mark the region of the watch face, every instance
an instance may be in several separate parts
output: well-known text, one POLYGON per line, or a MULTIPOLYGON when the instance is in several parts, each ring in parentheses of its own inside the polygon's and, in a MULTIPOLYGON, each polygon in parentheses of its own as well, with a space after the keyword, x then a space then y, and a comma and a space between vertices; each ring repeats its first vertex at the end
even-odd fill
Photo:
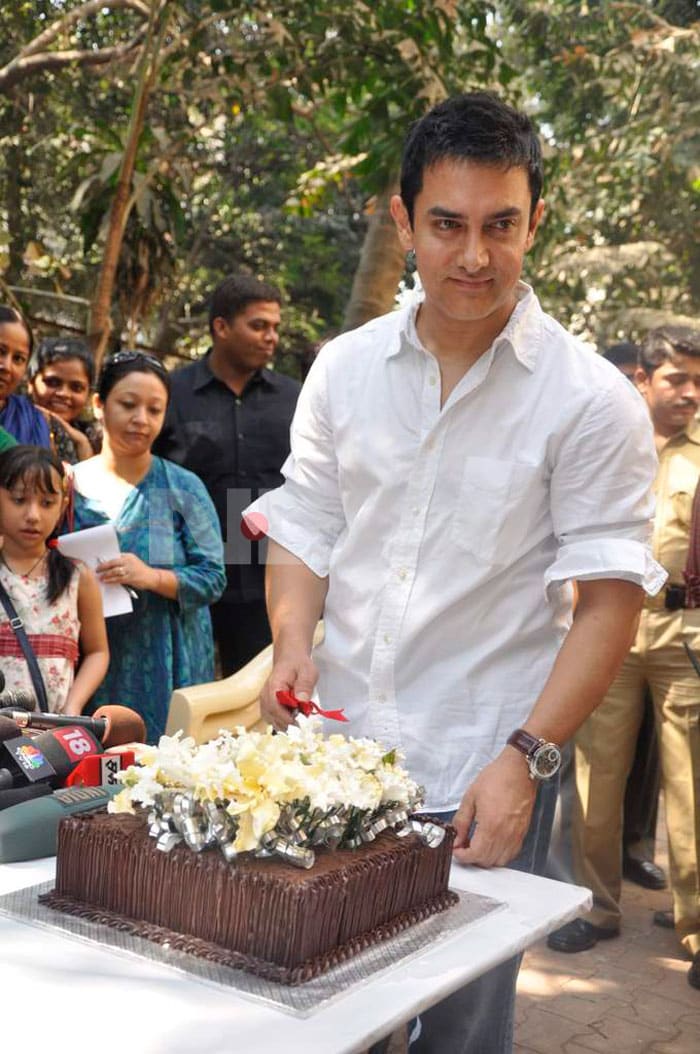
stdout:
POLYGON ((544 743, 535 750, 530 759, 531 767, 534 777, 540 779, 548 779, 555 775, 559 769, 561 764, 561 751, 556 745, 549 743, 544 743))

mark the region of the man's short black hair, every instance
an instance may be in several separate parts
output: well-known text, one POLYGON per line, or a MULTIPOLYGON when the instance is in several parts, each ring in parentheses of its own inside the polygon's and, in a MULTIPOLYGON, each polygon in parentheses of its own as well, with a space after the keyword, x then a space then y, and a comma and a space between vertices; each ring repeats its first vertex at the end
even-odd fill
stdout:
POLYGON ((230 321, 247 307, 250 303, 259 301, 274 302, 281 304, 282 300, 281 292, 276 286, 262 281, 252 276, 240 274, 227 277, 216 288, 211 297, 209 309, 209 329, 213 335, 213 319, 220 317, 230 321))
POLYGON ((602 353, 602 357, 613 364, 618 367, 629 364, 637 364, 639 360, 639 354, 640 350, 638 345, 629 341, 624 341, 615 344, 609 347, 602 353))
POLYGON ((471 92, 452 97, 437 105, 411 127, 404 146, 400 189, 403 202, 413 225, 415 200, 422 188, 425 171, 437 163, 446 160, 468 161, 505 168, 523 167, 527 172, 531 196, 531 217, 540 198, 543 184, 543 171, 541 147, 535 128, 527 116, 504 103, 494 94, 487 92, 471 92))
POLYGON ((700 330, 689 326, 668 324, 656 328, 648 333, 642 342, 640 352, 639 363, 649 377, 659 367, 666 362, 672 362, 677 355, 686 355, 694 357, 700 357, 700 330))

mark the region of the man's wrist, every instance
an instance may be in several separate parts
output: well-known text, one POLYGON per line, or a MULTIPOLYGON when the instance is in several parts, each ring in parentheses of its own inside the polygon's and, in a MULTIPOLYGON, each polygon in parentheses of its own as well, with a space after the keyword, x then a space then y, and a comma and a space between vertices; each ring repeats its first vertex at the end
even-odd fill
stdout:
POLYGON ((531 779, 540 781, 551 779, 559 770, 561 766, 561 750, 558 745, 548 741, 542 737, 536 736, 524 729, 518 728, 508 737, 507 746, 520 753, 526 762, 531 779))
POLYGON ((313 634, 307 635, 297 629, 278 633, 273 638, 273 654, 276 661, 289 657, 296 657, 300 654, 310 656, 313 644, 313 634))

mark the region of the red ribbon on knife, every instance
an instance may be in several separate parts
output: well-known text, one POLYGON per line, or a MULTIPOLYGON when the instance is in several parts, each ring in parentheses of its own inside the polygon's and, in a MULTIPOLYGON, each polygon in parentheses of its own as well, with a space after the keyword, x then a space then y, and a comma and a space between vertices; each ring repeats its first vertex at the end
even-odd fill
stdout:
POLYGON ((315 713, 323 717, 338 721, 344 722, 348 721, 342 710, 324 710, 312 701, 302 700, 295 697, 291 692, 284 690, 277 690, 276 697, 279 703, 288 708, 300 710, 305 716, 315 713))

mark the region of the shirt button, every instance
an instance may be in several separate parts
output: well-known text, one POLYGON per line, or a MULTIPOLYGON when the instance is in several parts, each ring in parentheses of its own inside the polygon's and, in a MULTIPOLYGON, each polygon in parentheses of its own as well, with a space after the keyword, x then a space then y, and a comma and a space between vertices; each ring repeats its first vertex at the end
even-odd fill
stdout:
POLYGON ((242 401, 240 398, 236 398, 235 400, 235 404, 238 406, 242 405, 242 401))
POLYGON ((437 382, 437 378, 434 374, 429 377, 429 383, 431 386, 435 386, 437 382))
POLYGON ((383 638, 385 643, 388 645, 392 643, 392 638, 391 634, 385 633, 383 638))
POLYGON ((405 580, 407 576, 407 572, 405 568, 400 568, 397 573, 398 577, 401 581, 405 580))
POLYGON ((382 703, 386 702, 386 696, 383 692, 377 696, 378 702, 382 703))
POLYGON ((419 515, 421 511, 419 507, 414 507, 412 510, 412 514, 415 516, 419 515))
POLYGON ((238 433, 238 438, 239 440, 243 440, 244 438, 244 434, 242 433, 238 433))

